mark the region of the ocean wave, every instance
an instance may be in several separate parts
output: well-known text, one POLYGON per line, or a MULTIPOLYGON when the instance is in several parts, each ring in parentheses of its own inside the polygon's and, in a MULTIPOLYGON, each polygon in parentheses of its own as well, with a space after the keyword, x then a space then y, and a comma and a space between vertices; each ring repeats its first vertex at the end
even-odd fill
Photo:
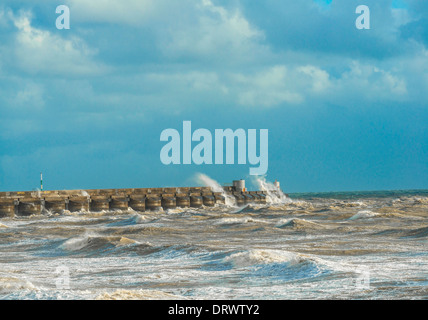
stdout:
POLYGON ((280 229, 289 228, 301 231, 312 229, 324 229, 325 227, 321 224, 305 220, 305 219, 294 218, 292 219, 283 219, 279 221, 276 225, 277 228, 282 228, 280 229))
POLYGON ((199 247, 192 244, 182 243, 184 244, 180 244, 152 246, 150 250, 153 257, 165 259, 171 259, 180 258, 191 259, 199 257, 203 257, 211 254, 206 252, 199 247))
POLYGON ((231 263, 236 267, 246 267, 256 265, 276 263, 285 263, 294 264, 299 263, 307 259, 297 253, 280 250, 272 250, 254 249, 251 250, 235 253, 228 256, 224 258, 224 261, 231 263))
POLYGON ((137 242, 131 239, 125 237, 119 236, 82 236, 84 237, 73 238, 69 239, 61 245, 62 248, 68 251, 95 250, 94 251, 102 249, 106 249, 110 248, 123 246, 132 244, 136 244, 137 242))
POLYGON ((347 220, 354 220, 358 219, 371 218, 376 217, 381 215, 383 214, 375 212, 368 210, 361 210, 363 211, 359 211, 347 220))
POLYGON ((0 293, 4 293, 16 291, 21 290, 37 290, 37 288, 33 283, 28 280, 24 278, 8 277, 0 277, 0 293))
POLYGON ((329 260, 315 255, 305 254, 290 251, 275 249, 252 249, 245 251, 229 254, 223 260, 236 268, 245 268, 252 267, 260 273, 260 271, 265 273, 270 272, 275 272, 279 275, 289 269, 287 272, 287 276, 291 276, 290 271, 300 273, 310 272, 311 276, 335 272, 358 273, 360 266, 339 261, 329 260))
POLYGON ((173 208, 167 209, 165 210, 165 214, 169 215, 180 214, 186 211, 186 209, 184 208, 176 207, 178 208, 173 208))
POLYGON ((420 228, 408 231, 406 234, 407 237, 421 238, 422 237, 428 237, 428 227, 423 227, 421 228, 420 228))
POLYGON ((224 259, 224 262, 230 264, 235 268, 244 272, 246 277, 254 278, 256 280, 262 278, 270 278, 276 281, 285 281, 285 282, 303 279, 319 277, 331 273, 329 269, 320 264, 309 256, 294 252, 274 249, 253 249, 245 251, 231 254, 224 259))
POLYGON ((415 202, 419 203, 420 204, 428 204, 428 197, 415 197, 415 202))
POLYGON ((3 296, 0 299, 9 300, 72 300, 89 299, 93 299, 93 294, 88 290, 53 290, 49 288, 36 288, 34 289, 28 288, 21 290, 14 290, 7 293, 3 296))
POLYGON ((144 224, 134 225, 122 227, 111 227, 108 231, 117 236, 124 236, 126 237, 134 234, 138 236, 142 234, 150 234, 151 236, 155 236, 176 233, 180 231, 179 229, 170 227, 163 227, 163 224, 155 222, 153 225, 148 225, 144 224))
POLYGON ((363 201, 350 201, 352 202, 345 201, 347 202, 342 202, 336 205, 343 208, 363 207, 367 207, 368 203, 367 203, 363 201))
POLYGON ((152 258, 157 259, 173 259, 183 257, 192 258, 192 256, 201 254, 200 248, 191 244, 176 244, 156 245, 149 242, 140 242, 124 236, 108 236, 86 235, 84 236, 75 238, 71 238, 59 245, 60 249, 64 250, 66 255, 69 254, 82 254, 92 256, 101 256, 106 254, 111 255, 137 255, 143 257, 151 255, 152 258))
MULTIPOLYGON (((395 212, 387 212, 389 211, 383 212, 375 212, 368 210, 362 210, 364 211, 359 211, 348 219, 348 220, 352 220, 363 219, 380 217, 385 218, 403 218, 406 216, 405 215, 395 212)), ((382 209, 378 211, 385 211, 385 208, 382 209)))
POLYGON ((98 295, 94 300, 180 300, 184 299, 184 297, 157 290, 128 290, 120 289, 122 290, 117 290, 113 292, 105 292, 98 295))
POLYGON ((244 224, 248 223, 257 222, 256 220, 248 217, 241 217, 239 218, 221 218, 214 223, 216 225, 229 225, 240 224, 244 224))
POLYGON ((311 208, 313 208, 313 204, 309 202, 304 200, 300 200, 296 199, 297 200, 292 200, 292 202, 288 205, 291 207, 311 208))
POLYGON ((267 207, 265 206, 267 205, 259 206, 261 205, 248 204, 235 210, 230 213, 234 213, 232 214, 241 213, 253 213, 258 212, 267 207))
POLYGON ((106 225, 109 227, 114 227, 129 226, 141 224, 147 222, 147 217, 143 215, 137 214, 134 215, 124 220, 115 221, 108 224, 106 225))

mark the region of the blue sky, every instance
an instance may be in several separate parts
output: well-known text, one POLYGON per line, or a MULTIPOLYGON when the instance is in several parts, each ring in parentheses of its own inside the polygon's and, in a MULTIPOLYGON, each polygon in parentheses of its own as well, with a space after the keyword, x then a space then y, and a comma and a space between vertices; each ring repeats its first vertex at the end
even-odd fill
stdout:
POLYGON ((410 189, 428 188, 428 2, 417 0, 317 1, 171 0, 83 1, 19 1, 3 0, 0 7, 0 190, 30 190, 39 187, 39 173, 43 171, 45 189, 150 187, 195 185, 195 175, 201 172, 224 184, 240 178, 249 179, 249 165, 163 165, 158 157, 164 144, 159 138, 162 130, 169 128, 181 129, 183 120, 192 120, 192 128, 223 129, 269 129, 269 163, 268 180, 278 179, 286 192, 361 190, 410 189), (55 7, 65 3, 71 11, 71 30, 56 30, 55 7), (371 14, 371 30, 357 30, 355 8, 361 4, 369 6, 371 14))

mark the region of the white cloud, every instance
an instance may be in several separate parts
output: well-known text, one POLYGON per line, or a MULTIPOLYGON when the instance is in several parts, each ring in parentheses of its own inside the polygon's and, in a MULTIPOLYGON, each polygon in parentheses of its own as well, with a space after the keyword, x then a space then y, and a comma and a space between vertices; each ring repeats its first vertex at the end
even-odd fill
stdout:
POLYGON ((286 66, 282 65, 278 65, 262 71, 254 75, 236 75, 234 79, 237 86, 238 103, 245 106, 263 106, 268 107, 284 103, 289 103, 294 104, 302 102, 304 98, 301 94, 293 90, 291 84, 292 80, 286 66))
POLYGON ((323 92, 329 88, 331 87, 330 77, 328 73, 318 67, 310 65, 306 65, 298 68, 298 71, 303 73, 311 77, 312 85, 312 90, 317 93, 323 92))
POLYGON ((160 36, 160 44, 162 52, 167 56, 174 57, 179 57, 183 56, 213 60, 221 60, 222 64, 253 59, 267 49, 259 42, 265 38, 263 32, 252 25, 237 8, 233 9, 227 9, 221 6, 217 6, 208 0, 203 0, 194 5, 194 8, 189 8, 184 21, 183 16, 176 22, 172 21, 164 34, 160 36))
POLYGON ((5 10, 0 10, 0 27, 4 27, 7 26, 7 20, 8 20, 4 11, 5 10))
MULTIPOLYGON (((16 58, 14 62, 31 75, 36 73, 62 75, 67 80, 57 96, 70 85, 70 79, 80 78, 74 76, 99 74, 106 71, 106 67, 95 60, 97 52, 88 45, 101 44, 107 51, 103 56, 113 63, 119 61, 117 71, 100 80, 81 82, 67 97, 69 107, 77 109, 82 103, 97 111, 125 108, 168 108, 175 111, 197 106, 207 100, 211 104, 247 107, 273 107, 283 105, 303 105, 312 106, 325 103, 346 104, 348 100, 370 102, 387 101, 410 98, 410 91, 420 90, 420 85, 413 86, 408 82, 415 76, 427 83, 426 69, 427 59, 420 55, 413 62, 410 58, 405 64, 402 56, 394 63, 387 59, 370 61, 363 59, 349 64, 349 56, 307 51, 271 51, 265 43, 264 31, 252 23, 243 13, 239 6, 229 4, 222 6, 210 0, 172 2, 163 0, 94 1, 70 0, 72 28, 76 27, 76 32, 70 33, 43 30, 33 26, 29 12, 9 17, 17 29, 15 47, 7 49, 14 52, 16 58), (126 48, 116 50, 113 44, 104 45, 111 37, 104 38, 102 33, 94 35, 94 30, 103 30, 107 32, 118 29, 122 32, 138 32, 128 38, 124 33, 126 48), (128 61, 126 67, 121 69, 123 60, 122 51, 132 57, 139 54, 140 46, 135 46, 135 40, 148 34, 147 48, 161 46, 152 52, 141 52, 141 56, 148 59, 128 61), (78 28, 80 22, 105 22, 103 29, 91 28, 94 24, 84 25, 78 28), (119 23, 125 25, 123 29, 117 27, 119 23), (78 33, 82 38, 70 36, 78 33)), ((26 101, 33 100, 43 107, 43 91, 31 86, 21 89, 14 98, 19 106, 26 101)), ((409 20, 405 11, 395 11, 397 26, 409 20)), ((0 11, 0 24, 6 15, 0 11)), ((3 56, 13 54, 4 51, 3 56)))
POLYGON ((278 65, 261 69, 255 73, 237 74, 230 76, 227 85, 231 93, 236 95, 236 102, 242 106, 255 107, 272 107, 282 105, 314 105, 328 102, 346 106, 350 103, 370 103, 382 101, 401 101, 409 99, 406 77, 401 70, 394 70, 384 69, 378 66, 357 61, 352 61, 348 69, 334 77, 320 67, 313 65, 278 65))
POLYGON ((392 8, 391 10, 391 14, 393 18, 393 23, 395 28, 399 28, 399 27, 407 24, 410 22, 415 20, 410 14, 407 9, 399 8, 392 8))
POLYGON ((182 0, 178 1, 162 0, 137 0, 115 1, 95 0, 91 1, 81 0, 70 0, 70 6, 72 26, 82 22, 109 24, 106 30, 128 30, 142 34, 141 42, 153 42, 153 49, 168 59, 191 59, 195 61, 217 61, 223 64, 239 63, 250 60, 255 61, 270 51, 262 42, 265 38, 264 33, 249 22, 239 8, 233 5, 228 7, 217 5, 209 0, 182 0))
POLYGON ((36 28, 31 25, 31 14, 27 12, 17 16, 11 15, 14 24, 18 31, 16 36, 14 52, 15 58, 15 63, 23 70, 30 73, 46 73, 60 75, 84 75, 97 74, 107 71, 105 67, 93 61, 92 58, 97 52, 89 48, 84 41, 77 37, 72 37, 65 39, 60 36, 45 30, 41 30, 36 28))
MULTIPOLYGON (((216 15, 216 22, 220 22, 220 26, 218 25, 216 26, 225 28, 228 31, 232 33, 234 38, 247 39, 255 38, 259 37, 263 35, 260 31, 251 26, 249 22, 245 18, 237 8, 234 12, 230 12, 223 7, 219 6, 215 6, 210 0, 202 0, 202 6, 200 7, 202 11, 208 11, 216 15)), ((215 22, 212 19, 211 23, 215 22)))
POLYGON ((146 81, 163 85, 167 83, 171 88, 176 88, 180 90, 187 87, 190 91, 199 92, 217 91, 220 92, 227 93, 228 91, 227 87, 223 84, 220 81, 217 73, 213 72, 208 72, 190 71, 192 72, 170 74, 162 73, 152 73, 147 75, 146 81))
POLYGON ((403 98, 407 93, 406 81, 398 75, 394 74, 390 71, 384 70, 374 65, 361 63, 357 61, 353 61, 350 66, 350 69, 342 74, 340 79, 337 79, 334 92, 341 92, 344 96, 347 92, 349 96, 356 95, 364 96, 365 99, 376 101, 383 100, 387 101, 393 99, 403 98))
POLYGON ((44 88, 42 85, 30 82, 25 85, 25 87, 20 89, 12 99, 11 106, 22 109, 33 110, 39 110, 43 109, 45 105, 44 94, 44 88))

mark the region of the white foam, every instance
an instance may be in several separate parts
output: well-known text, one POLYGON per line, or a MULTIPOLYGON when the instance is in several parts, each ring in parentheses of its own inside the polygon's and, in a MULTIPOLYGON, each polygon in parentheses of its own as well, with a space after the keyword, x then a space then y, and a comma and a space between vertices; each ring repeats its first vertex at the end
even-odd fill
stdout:
POLYGON ((178 207, 176 208, 171 208, 166 210, 165 213, 168 214, 179 214, 184 212, 185 210, 185 209, 178 207))
POLYGON ((287 262, 293 264, 301 262, 305 259, 297 253, 279 250, 253 249, 252 250, 236 253, 229 256, 225 258, 225 262, 232 262, 234 266, 239 267, 245 267, 253 265, 275 263, 280 263, 287 262))
POLYGON ((134 217, 135 221, 134 219, 135 223, 139 224, 142 223, 143 223, 147 221, 147 217, 143 215, 137 214, 139 215, 135 215, 134 217))
POLYGON ((81 195, 83 196, 87 196, 88 198, 89 194, 84 190, 81 190, 81 195))
POLYGON ((293 201, 288 197, 279 189, 273 184, 267 181, 265 177, 253 177, 253 178, 255 182, 258 186, 260 191, 265 191, 267 194, 266 200, 268 204, 280 205, 289 204, 293 202, 293 201))
POLYGON ((148 218, 144 215, 138 214, 136 213, 131 216, 131 217, 126 219, 125 221, 129 221, 134 223, 137 224, 142 224, 146 222, 147 222, 148 218))
POLYGON ((88 245, 90 241, 91 237, 87 235, 88 236, 85 236, 77 238, 72 238, 66 241, 62 246, 65 249, 69 251, 76 251, 80 250, 88 245))
POLYGON ((275 227, 276 227, 280 228, 285 226, 289 224, 292 220, 293 219, 281 219, 276 223, 275 227))
POLYGON ((237 224, 242 224, 250 222, 256 222, 254 219, 250 218, 222 218, 215 222, 216 225, 220 225, 237 224))
POLYGON ((211 178, 204 174, 200 173, 196 175, 196 182, 201 183, 206 186, 211 188, 214 192, 220 192, 223 194, 221 195, 225 197, 225 204, 228 206, 236 206, 236 199, 232 196, 226 193, 219 183, 211 178))
POLYGON ((371 218, 380 215, 380 213, 373 212, 369 210, 361 210, 363 211, 358 211, 356 214, 349 218, 349 220, 361 219, 366 218, 371 218))
POLYGON ((180 300, 184 299, 184 297, 157 290, 127 290, 121 289, 114 292, 106 292, 99 294, 96 298, 96 300, 180 300))
POLYGON ((8 292, 20 290, 37 290, 36 286, 25 278, 7 277, 0 277, 0 292, 8 292))

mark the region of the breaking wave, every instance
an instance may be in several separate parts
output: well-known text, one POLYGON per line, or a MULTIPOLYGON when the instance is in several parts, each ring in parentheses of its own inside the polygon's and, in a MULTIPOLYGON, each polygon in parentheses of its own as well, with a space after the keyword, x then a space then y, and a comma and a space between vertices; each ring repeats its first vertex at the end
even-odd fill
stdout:
POLYGON ((285 263, 294 264, 302 262, 306 259, 296 253, 279 250, 271 250, 255 249, 253 250, 245 251, 232 254, 225 258, 224 261, 232 263, 236 267, 246 267, 255 265, 275 263, 285 263))
POLYGON ((424 237, 428 237, 428 227, 424 227, 420 228, 413 230, 407 232, 406 236, 409 237, 419 238, 424 237))
POLYGON ((221 218, 216 221, 215 221, 214 225, 232 225, 239 224, 256 223, 260 224, 261 223, 266 223, 266 222, 262 220, 249 217, 239 217, 235 218, 221 218))
POLYGON ((229 263, 235 268, 239 270, 245 270, 246 276, 256 279, 261 277, 266 278, 272 278, 276 281, 291 281, 295 280, 320 277, 328 274, 332 271, 319 264, 313 259, 308 256, 293 252, 271 249, 254 249, 245 251, 234 253, 224 258, 224 262, 229 263))
POLYGON ((124 220, 115 221, 111 223, 110 223, 106 226, 112 227, 131 226, 141 224, 147 222, 147 220, 146 216, 136 214, 132 216, 131 217, 124 220))
POLYGON ((258 186, 259 190, 264 191, 267 193, 266 201, 269 204, 281 205, 288 204, 292 203, 292 200, 288 197, 279 189, 273 184, 267 181, 265 177, 253 177, 254 181, 258 186))
POLYGON ((290 228, 296 230, 318 229, 323 229, 324 227, 323 225, 309 221, 305 220, 306 219, 292 218, 294 219, 289 219, 281 220, 277 223, 276 227, 281 229, 286 228, 290 228))
POLYGON ((8 277, 0 277, 0 293, 13 291, 22 290, 37 290, 37 288, 33 283, 29 281, 24 278, 8 277))
POLYGON ((358 219, 371 218, 381 215, 380 213, 375 212, 368 210, 364 210, 362 211, 358 211, 356 214, 349 218, 349 220, 354 220, 358 219))
POLYGON ((222 194, 225 198, 225 204, 228 206, 236 206, 236 199, 232 196, 226 193, 219 183, 211 178, 204 174, 198 173, 195 178, 198 183, 202 183, 204 185, 208 187, 211 187, 214 192, 221 192, 222 194))
POLYGON ((117 236, 83 236, 85 237, 73 238, 68 240, 62 244, 62 248, 68 251, 75 251, 88 250, 95 251, 103 249, 107 249, 117 247, 133 244, 136 244, 137 242, 131 239, 125 237, 117 236))
POLYGON ((179 300, 184 299, 184 297, 176 295, 162 291, 156 290, 127 290, 121 289, 123 290, 117 290, 113 292, 105 292, 98 295, 94 300, 179 300))
POLYGON ((375 212, 368 210, 361 210, 363 211, 359 211, 347 220, 352 220, 363 219, 380 217, 384 218, 388 217, 389 218, 395 217, 398 218, 402 218, 403 216, 402 214, 394 212, 375 212))

